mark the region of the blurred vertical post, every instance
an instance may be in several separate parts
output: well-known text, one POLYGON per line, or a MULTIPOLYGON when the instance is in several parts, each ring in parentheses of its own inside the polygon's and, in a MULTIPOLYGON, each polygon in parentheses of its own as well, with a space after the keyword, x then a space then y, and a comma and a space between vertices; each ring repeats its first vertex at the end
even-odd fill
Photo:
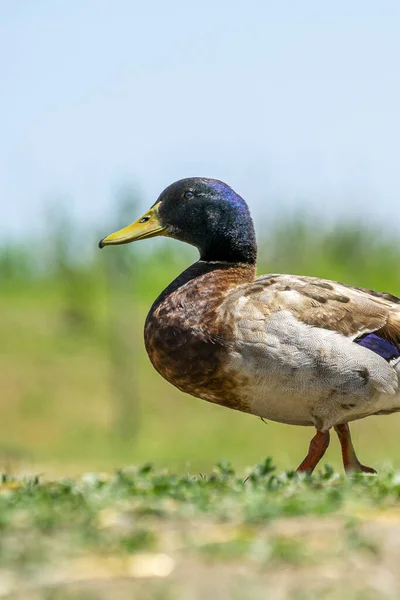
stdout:
MULTIPOLYGON (((139 427, 139 397, 137 385, 136 348, 137 338, 135 312, 136 299, 134 294, 135 284, 135 262, 134 255, 126 246, 109 248, 105 253, 107 274, 108 310, 108 341, 110 365, 111 392, 114 404, 113 411, 114 417, 113 432, 122 443, 134 439, 139 427)), ((125 226, 134 220, 139 204, 137 192, 133 188, 125 187, 117 195, 115 206, 115 220, 111 225, 110 232, 125 226)))

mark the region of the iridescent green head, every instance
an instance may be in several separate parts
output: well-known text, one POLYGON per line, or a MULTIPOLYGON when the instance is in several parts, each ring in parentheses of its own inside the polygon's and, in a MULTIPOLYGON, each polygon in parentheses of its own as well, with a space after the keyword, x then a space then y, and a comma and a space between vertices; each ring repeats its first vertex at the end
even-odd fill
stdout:
POLYGON ((195 246, 199 249, 201 260, 255 264, 257 251, 254 227, 247 204, 236 192, 226 184, 215 179, 199 178, 187 178, 176 182, 165 189, 151 209, 131 225, 102 239, 98 246, 127 243, 138 240, 161 235, 173 238, 195 246))

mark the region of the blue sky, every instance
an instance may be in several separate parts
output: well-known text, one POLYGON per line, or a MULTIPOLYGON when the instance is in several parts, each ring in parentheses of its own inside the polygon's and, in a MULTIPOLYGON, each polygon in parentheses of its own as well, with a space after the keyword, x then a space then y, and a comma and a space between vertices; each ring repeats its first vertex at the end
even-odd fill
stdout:
POLYGON ((141 188, 146 203, 152 203, 161 190, 175 179, 196 175, 216 177, 225 180, 247 199, 254 212, 265 220, 282 210, 314 212, 335 218, 343 214, 400 226, 399 196, 400 116, 400 4, 394 1, 280 1, 189 1, 69 0, 65 3, 46 0, 0 0, 0 195, 1 201, 0 240, 41 230, 46 205, 54 199, 67 202, 78 221, 104 227, 113 212, 113 195, 121 184, 132 182, 141 188))

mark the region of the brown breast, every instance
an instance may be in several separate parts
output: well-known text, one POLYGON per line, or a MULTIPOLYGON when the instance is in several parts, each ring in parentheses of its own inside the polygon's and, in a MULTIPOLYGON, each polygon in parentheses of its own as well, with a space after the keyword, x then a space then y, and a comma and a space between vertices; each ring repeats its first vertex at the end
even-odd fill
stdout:
POLYGON ((229 290, 255 279, 255 268, 251 266, 210 263, 199 261, 187 269, 162 292, 153 305, 146 319, 144 334, 146 349, 153 366, 165 379, 182 391, 203 399, 246 411, 247 409, 235 393, 235 382, 224 374, 224 363, 232 338, 232 329, 228 323, 220 323, 217 314, 217 310, 229 290))

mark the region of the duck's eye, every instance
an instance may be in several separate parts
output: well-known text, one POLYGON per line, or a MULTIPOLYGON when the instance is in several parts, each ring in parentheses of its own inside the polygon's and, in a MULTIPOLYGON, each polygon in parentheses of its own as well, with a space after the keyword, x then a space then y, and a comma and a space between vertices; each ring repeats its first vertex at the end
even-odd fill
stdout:
POLYGON ((184 197, 187 199, 189 199, 193 197, 194 195, 195 194, 191 191, 187 191, 184 193, 184 197))
POLYGON ((139 223, 143 223, 147 222, 150 218, 151 217, 142 217, 144 218, 140 219, 139 223))

